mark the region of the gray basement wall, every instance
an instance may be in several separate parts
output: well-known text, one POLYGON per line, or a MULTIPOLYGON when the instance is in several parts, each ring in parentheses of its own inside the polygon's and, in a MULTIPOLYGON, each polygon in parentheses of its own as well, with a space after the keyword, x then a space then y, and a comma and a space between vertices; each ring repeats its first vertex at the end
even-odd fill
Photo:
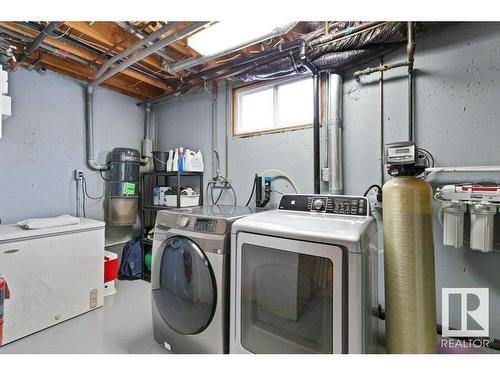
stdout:
MULTIPOLYGON (((498 165, 500 158, 499 104, 500 100, 500 23, 461 23, 417 37, 415 61, 415 108, 416 142, 433 153, 437 166, 498 165)), ((217 98, 217 128, 216 147, 221 157, 221 172, 233 182, 240 205, 244 204, 250 193, 254 173, 270 168, 278 168, 289 174, 298 184, 301 192, 310 193, 313 189, 312 128, 246 138, 233 138, 226 116, 226 90, 222 83, 217 98), (227 150, 228 160, 224 156, 227 150)), ((355 81, 350 70, 344 73, 344 160, 345 194, 361 195, 369 185, 380 182, 380 102, 378 74, 355 81)), ((442 246, 441 228, 436 215, 439 205, 435 203, 434 234, 436 265, 438 320, 441 321, 441 287, 476 287, 489 288, 490 302, 490 335, 500 338, 500 252, 485 254, 464 248, 458 249, 442 246)), ((158 106, 158 147, 165 150, 180 145, 204 151, 207 178, 213 175, 212 160, 211 96, 203 92, 193 96, 176 99, 158 106)), ((384 74, 384 131, 385 143, 407 139, 406 75, 404 70, 395 70, 384 74)), ((485 179, 500 180, 500 173, 443 174, 433 179, 435 183, 478 181, 485 179)), ((389 63, 403 60, 405 56, 402 50, 385 57, 384 62, 389 63)), ((379 299, 383 305, 383 260, 380 256, 379 299)), ((285 180, 278 183, 272 187, 284 193, 293 191, 285 180)), ((459 326, 459 313, 455 311, 449 323, 453 326, 459 326)), ((224 202, 232 204, 231 192, 224 193, 224 202)), ((324 145, 322 141, 321 164, 325 166, 324 145)), ((279 195, 274 195, 273 204, 279 199, 279 195)))
MULTIPOLYGON (((37 217, 45 217, 66 214, 76 215, 76 183, 74 179, 74 169, 82 169, 87 180, 88 192, 91 196, 101 196, 104 184, 98 173, 91 171, 86 167, 85 145, 84 88, 83 83, 49 72, 41 74, 20 69, 14 73, 9 73, 9 93, 12 98, 12 116, 3 122, 3 136, 0 140, 0 215, 3 224, 14 223, 22 219, 37 217)), ((109 151, 116 146, 139 148, 143 135, 144 114, 142 109, 136 106, 136 100, 105 89, 97 89, 95 97, 95 140, 96 157, 100 162, 104 162, 109 151)), ((86 217, 104 220, 104 199, 96 201, 86 199, 86 217)), ((107 244, 124 241, 130 236, 130 227, 120 228, 109 227, 106 231, 107 244)))

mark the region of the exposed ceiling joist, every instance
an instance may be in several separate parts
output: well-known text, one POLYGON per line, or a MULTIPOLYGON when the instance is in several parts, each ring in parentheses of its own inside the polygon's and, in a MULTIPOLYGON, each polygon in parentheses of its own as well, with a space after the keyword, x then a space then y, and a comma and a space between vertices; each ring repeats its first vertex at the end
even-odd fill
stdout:
MULTIPOLYGON (((88 80, 92 78, 95 73, 93 69, 87 66, 71 60, 49 54, 50 53, 43 53, 39 61, 47 66, 52 70, 65 74, 80 80, 88 80)), ((153 97, 163 91, 144 84, 142 86, 135 84, 138 82, 123 75, 119 75, 107 81, 105 86, 112 89, 116 89, 125 94, 131 96, 142 99, 153 97)), ((29 57, 33 60, 37 60, 39 54, 35 53, 29 57)))
MULTIPOLYGON (((92 38, 107 48, 111 48, 117 46, 114 50, 120 52, 136 43, 139 39, 135 36, 131 36, 118 26, 112 22, 95 22, 90 25, 88 22, 81 22, 69 21, 64 23, 73 29, 78 31, 92 38)), ((142 60, 144 63, 157 70, 163 68, 161 60, 156 55, 151 55, 142 60)))
MULTIPOLYGON (((89 60, 89 62, 93 61, 98 65, 102 65, 102 59, 99 59, 97 55, 90 52, 82 48, 66 43, 60 39, 58 39, 47 37, 43 42, 47 44, 62 51, 66 51, 74 55, 84 59, 89 60)), ((129 68, 121 73, 134 79, 139 80, 167 92, 171 90, 165 83, 129 68)), ((34 31, 18 26, 9 22, 0 22, 0 26, 23 35, 35 38, 39 34, 34 31)))

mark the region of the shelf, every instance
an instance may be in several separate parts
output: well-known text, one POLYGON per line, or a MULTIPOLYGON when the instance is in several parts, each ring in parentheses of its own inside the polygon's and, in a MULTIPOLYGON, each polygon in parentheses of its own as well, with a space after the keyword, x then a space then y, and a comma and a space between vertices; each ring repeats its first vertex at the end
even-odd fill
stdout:
POLYGON ((145 205, 141 208, 144 210, 154 211, 165 210, 171 208, 176 208, 174 207, 167 206, 149 205, 145 205))
MULTIPOLYGON (((153 241, 146 238, 148 232, 154 224, 157 212, 164 210, 172 210, 178 208, 175 206, 170 206, 156 205, 152 204, 154 201, 152 196, 153 192, 153 187, 161 183, 179 187, 183 186, 183 181, 198 180, 198 183, 193 182, 193 188, 199 187, 199 198, 198 202, 200 206, 203 205, 203 179, 204 175, 203 172, 195 172, 185 171, 177 172, 146 172, 141 174, 141 227, 141 231, 143 238, 141 242, 141 253, 143 260, 146 252, 151 250, 153 241)), ((145 266, 145 262, 143 262, 142 271, 142 278, 147 281, 150 281, 150 273, 145 266)), ((180 201, 180 193, 178 190, 176 196, 180 201)))
POLYGON ((178 176, 176 175, 185 176, 198 176, 203 175, 203 172, 197 172, 184 171, 180 172, 146 172, 142 173, 143 175, 148 176, 178 176))

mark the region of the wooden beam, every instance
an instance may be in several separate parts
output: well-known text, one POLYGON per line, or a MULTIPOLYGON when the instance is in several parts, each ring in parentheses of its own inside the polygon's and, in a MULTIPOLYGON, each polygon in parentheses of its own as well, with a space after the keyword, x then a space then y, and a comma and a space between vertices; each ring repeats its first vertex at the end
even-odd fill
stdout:
MULTIPOLYGON (((48 53, 43 53, 40 62, 46 65, 49 69, 86 82, 93 77, 94 73, 92 69, 87 66, 74 61, 55 56, 48 53)), ((107 87, 130 96, 142 98, 149 98, 160 94, 164 91, 145 83, 135 84, 138 82, 123 75, 119 75, 107 80, 103 86, 107 87)), ((36 53, 29 56, 35 61, 38 56, 36 53)))
MULTIPOLYGON (((95 22, 91 25, 86 22, 81 22, 69 21, 64 23, 73 29, 85 34, 97 41, 105 47, 110 48, 125 40, 121 45, 113 49, 118 52, 120 52, 136 43, 139 39, 134 36, 124 40, 131 34, 127 33, 117 25, 112 22, 95 22)), ((154 55, 150 55, 141 61, 156 70, 163 68, 160 59, 154 55)))
MULTIPOLYGON (((82 48, 66 43, 60 39, 55 39, 48 36, 43 42, 53 47, 70 53, 81 58, 91 61, 95 61, 97 65, 101 65, 103 63, 101 59, 98 59, 98 56, 82 48)), ((140 80, 165 91, 172 91, 165 83, 129 68, 121 72, 125 75, 137 80, 140 80)), ((34 31, 18 26, 9 22, 0 22, 0 26, 23 35, 31 37, 35 37, 39 34, 34 31)))
MULTIPOLYGON (((179 59, 190 57, 195 57, 199 56, 199 53, 187 45, 186 38, 177 41, 170 44, 169 48, 177 52, 183 56, 179 59)), ((166 36, 173 34, 178 31, 188 26, 191 22, 182 22, 167 32, 165 35, 166 36)), ((153 32, 155 30, 151 25, 146 28, 149 32, 153 32)))

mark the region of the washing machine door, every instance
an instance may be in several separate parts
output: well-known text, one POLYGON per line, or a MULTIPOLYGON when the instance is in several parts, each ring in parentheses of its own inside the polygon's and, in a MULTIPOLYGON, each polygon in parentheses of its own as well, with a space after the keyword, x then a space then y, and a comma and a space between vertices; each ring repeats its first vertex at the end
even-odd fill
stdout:
POLYGON ((203 251, 191 239, 181 236, 174 236, 169 238, 160 246, 154 260, 155 277, 152 295, 158 311, 165 322, 171 329, 180 334, 191 335, 202 332, 210 324, 215 311, 217 294, 214 274, 211 266, 203 251))

